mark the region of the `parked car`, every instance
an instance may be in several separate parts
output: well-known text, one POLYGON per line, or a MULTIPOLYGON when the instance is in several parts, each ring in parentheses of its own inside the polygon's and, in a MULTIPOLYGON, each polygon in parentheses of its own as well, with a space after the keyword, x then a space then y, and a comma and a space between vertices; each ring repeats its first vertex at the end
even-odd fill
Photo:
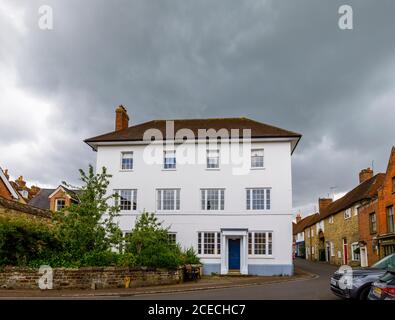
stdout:
POLYGON ((372 284, 370 292, 368 298, 370 300, 395 300, 395 269, 391 269, 393 270, 388 270, 385 274, 372 284))
POLYGON ((340 269, 334 273, 330 280, 330 287, 332 292, 339 297, 346 299, 357 299, 364 300, 368 298, 372 283, 376 281, 385 274, 388 269, 395 269, 395 254, 390 255, 385 257, 374 264, 370 267, 362 268, 354 268, 347 271, 341 271, 340 269))

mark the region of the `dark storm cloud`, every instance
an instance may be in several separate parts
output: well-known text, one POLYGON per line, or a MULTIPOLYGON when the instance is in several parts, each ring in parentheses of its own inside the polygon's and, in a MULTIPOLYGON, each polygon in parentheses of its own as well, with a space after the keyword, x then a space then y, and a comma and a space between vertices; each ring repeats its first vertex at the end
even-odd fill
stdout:
MULTIPOLYGON (((110 1, 48 1, 13 1, 25 9, 25 22, 27 29, 15 51, 7 53, 15 58, 19 86, 29 91, 53 99, 58 112, 51 118, 62 135, 69 136, 70 142, 65 151, 59 150, 56 160, 49 154, 51 171, 46 180, 66 161, 67 165, 61 169, 67 179, 77 168, 86 165, 94 156, 81 140, 89 136, 112 130, 114 106, 121 103, 127 106, 134 123, 155 118, 230 116, 243 115, 302 133, 304 137, 294 156, 294 204, 297 206, 313 202, 320 196, 326 196, 332 186, 337 186, 336 192, 344 191, 356 184, 358 171, 375 160, 377 169, 383 170, 395 135, 393 106, 395 79, 395 44, 393 37, 395 26, 395 3, 391 1, 347 1, 354 9, 354 31, 340 31, 337 25, 337 9, 345 1, 291 1, 199 1, 172 0, 110 1), (40 4, 49 4, 54 8, 54 30, 47 32, 37 29, 37 10, 40 4)), ((31 173, 39 180, 41 172, 31 173)))

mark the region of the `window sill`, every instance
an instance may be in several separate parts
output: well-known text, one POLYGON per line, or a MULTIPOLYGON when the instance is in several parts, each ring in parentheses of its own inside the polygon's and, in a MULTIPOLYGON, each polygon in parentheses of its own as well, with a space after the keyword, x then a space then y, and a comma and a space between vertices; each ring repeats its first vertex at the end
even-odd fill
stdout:
POLYGON ((260 259, 274 259, 276 258, 272 255, 258 255, 250 254, 249 253, 248 258, 253 259, 253 258, 260 259))
POLYGON ((119 172, 132 172, 135 170, 133 169, 120 169, 119 172))
POLYGON ((165 169, 167 168, 162 168, 162 171, 177 171, 177 169, 175 168, 171 168, 165 169))
POLYGON ((250 170, 264 170, 267 168, 263 167, 251 167, 250 170))
POLYGON ((204 170, 211 171, 220 171, 220 168, 207 168, 204 170))

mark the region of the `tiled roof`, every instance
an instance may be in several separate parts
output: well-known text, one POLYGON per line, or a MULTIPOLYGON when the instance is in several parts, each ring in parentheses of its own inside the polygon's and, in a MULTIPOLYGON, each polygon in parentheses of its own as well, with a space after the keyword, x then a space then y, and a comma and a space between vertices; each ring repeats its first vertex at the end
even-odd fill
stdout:
POLYGON ((2 197, 0 197, 0 206, 5 207, 5 208, 29 214, 46 218, 51 218, 51 212, 47 210, 42 210, 44 209, 36 207, 26 204, 20 203, 16 201, 14 201, 8 200, 2 197))
POLYGON ((353 206, 354 205, 364 200, 369 200, 377 196, 377 191, 382 185, 385 177, 385 173, 380 173, 367 180, 360 184, 356 187, 337 200, 333 202, 326 208, 321 212, 315 215, 315 218, 310 221, 305 227, 311 226, 312 225, 319 221, 353 206))
POLYGON ((155 120, 132 126, 122 130, 108 133, 87 139, 84 141, 91 145, 92 143, 99 142, 130 141, 142 141, 144 133, 149 129, 157 129, 161 131, 164 139, 166 138, 166 121, 174 121, 174 132, 176 132, 180 129, 188 129, 192 130, 196 138, 198 135, 198 129, 213 129, 218 130, 223 128, 228 130, 235 129, 239 129, 240 138, 242 135, 242 129, 251 129, 251 138, 276 138, 287 137, 300 138, 301 134, 279 128, 274 126, 259 122, 243 117, 238 118, 222 118, 200 119, 187 119, 165 120, 155 120))
POLYGON ((49 195, 53 193, 56 189, 42 189, 27 203, 30 205, 39 208, 47 210, 51 209, 50 208, 50 206, 49 195))
POLYGON ((296 224, 294 229, 293 230, 293 234, 295 235, 301 232, 307 227, 313 224, 319 215, 320 214, 316 213, 305 217, 296 224))

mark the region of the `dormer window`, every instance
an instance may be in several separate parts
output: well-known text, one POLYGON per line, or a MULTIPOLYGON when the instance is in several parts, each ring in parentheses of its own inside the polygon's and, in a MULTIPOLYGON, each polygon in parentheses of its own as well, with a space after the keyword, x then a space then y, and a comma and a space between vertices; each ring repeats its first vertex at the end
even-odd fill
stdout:
POLYGON ((122 152, 121 155, 121 169, 124 170, 133 170, 133 152, 122 152))
POLYGON ((252 150, 251 151, 251 168, 263 168, 264 166, 264 150, 262 149, 254 149, 252 150))

